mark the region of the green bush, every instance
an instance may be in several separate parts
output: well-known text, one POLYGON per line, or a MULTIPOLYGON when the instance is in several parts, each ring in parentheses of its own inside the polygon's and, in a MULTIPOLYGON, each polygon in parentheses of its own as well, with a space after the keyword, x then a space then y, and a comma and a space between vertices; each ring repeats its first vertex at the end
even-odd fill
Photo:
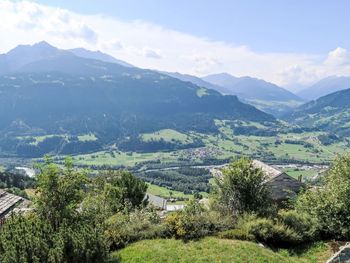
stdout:
POLYGON ((250 228, 249 233, 255 236, 256 239, 261 242, 267 243, 267 244, 279 247, 287 247, 301 243, 303 241, 301 236, 296 232, 292 229, 285 225, 279 221, 275 221, 271 219, 267 218, 258 218, 254 221, 248 223, 250 228))
POLYGON ((254 235, 253 235, 242 229, 231 229, 219 233, 218 236, 219 238, 226 239, 233 239, 250 241, 254 241, 255 239, 254 235))
POLYGON ((229 228, 232 227, 232 223, 231 218, 212 211, 208 211, 204 209, 201 205, 193 201, 185 207, 184 211, 178 211, 167 216, 165 223, 168 237, 169 236, 185 240, 196 239, 205 236, 210 235, 229 228))
POLYGON ((250 214, 241 215, 237 220, 235 229, 222 233, 221 237, 240 239, 245 240, 251 240, 252 235, 255 240, 269 244, 278 247, 288 247, 312 241, 317 236, 317 232, 312 220, 306 214, 298 214, 294 211, 281 211, 277 218, 263 218, 250 214))
POLYGON ((283 222, 283 224, 292 229, 296 232, 301 236, 303 242, 306 242, 313 241, 318 238, 317 220, 309 215, 305 213, 294 211, 296 210, 292 210, 286 211, 283 210, 279 212, 278 217, 279 215, 279 220, 283 222))
POLYGON ((106 262, 108 254, 108 249, 106 245, 102 230, 84 222, 78 222, 72 225, 61 224, 55 231, 49 223, 33 215, 25 216, 13 216, 9 218, 1 229, 0 234, 0 262, 5 263, 10 263, 19 262, 23 263, 42 262, 54 263, 61 262, 88 262, 92 263, 97 262, 106 262))
POLYGON ((159 218, 155 212, 144 209, 142 210, 137 210, 129 214, 118 213, 109 218, 106 222, 106 227, 105 234, 109 247, 113 250, 125 247, 127 244, 140 240, 147 239, 151 239, 165 236, 165 229, 164 225, 160 224, 159 218))
POLYGON ((350 187, 350 153, 345 153, 347 154, 337 156, 327 172, 325 174, 322 187, 306 191, 298 196, 295 207, 296 206, 296 211, 308 214, 316 220, 316 224, 322 238, 327 239, 349 240, 350 238, 350 187))

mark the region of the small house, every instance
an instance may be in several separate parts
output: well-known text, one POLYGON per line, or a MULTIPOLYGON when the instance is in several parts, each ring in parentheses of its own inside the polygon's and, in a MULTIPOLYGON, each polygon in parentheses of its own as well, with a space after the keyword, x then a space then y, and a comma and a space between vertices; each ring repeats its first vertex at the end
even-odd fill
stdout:
POLYGON ((290 176, 284 172, 277 169, 258 160, 253 160, 253 166, 260 169, 265 173, 266 179, 265 184, 269 186, 271 193, 272 199, 276 201, 281 201, 286 200, 296 195, 302 189, 304 185, 301 181, 294 178, 290 176))

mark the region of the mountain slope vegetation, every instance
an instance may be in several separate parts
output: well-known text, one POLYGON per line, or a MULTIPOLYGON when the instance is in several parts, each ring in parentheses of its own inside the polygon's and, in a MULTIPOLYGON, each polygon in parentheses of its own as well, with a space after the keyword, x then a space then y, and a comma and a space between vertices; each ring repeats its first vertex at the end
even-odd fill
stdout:
POLYGON ((331 132, 336 135, 346 137, 350 135, 350 89, 338 91, 322 97, 314 101, 312 101, 301 106, 297 109, 291 114, 287 116, 287 119, 293 121, 298 124, 307 127, 311 127, 331 132))
POLYGON ((252 106, 242 103, 234 96, 223 96, 219 92, 201 87, 154 71, 122 66, 116 63, 111 63, 76 56, 70 52, 57 49, 46 43, 40 43, 35 45, 15 48, 16 52, 23 55, 23 62, 20 56, 16 56, 16 61, 12 62, 12 51, 2 57, 7 68, 0 73, 0 131, 3 135, 2 150, 32 152, 36 152, 34 143, 30 136, 56 134, 61 135, 48 138, 38 145, 47 150, 39 151, 37 155, 51 151, 54 145, 62 145, 54 151, 65 153, 80 152, 84 144, 88 149, 94 150, 107 144, 112 144, 126 138, 133 142, 137 141, 140 133, 151 132, 167 128, 183 131, 216 132, 215 119, 245 120, 262 122, 267 121, 274 121, 274 117, 258 110, 252 106), (98 140, 85 142, 77 141, 77 135, 94 134, 98 140))

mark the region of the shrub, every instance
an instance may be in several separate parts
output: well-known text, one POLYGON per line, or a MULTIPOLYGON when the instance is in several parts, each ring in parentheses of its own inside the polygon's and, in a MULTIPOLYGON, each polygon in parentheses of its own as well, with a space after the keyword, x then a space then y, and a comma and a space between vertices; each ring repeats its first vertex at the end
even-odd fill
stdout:
POLYGON ((231 229, 219 233, 218 236, 219 238, 226 239, 234 239, 250 241, 254 241, 255 239, 254 235, 253 235, 242 229, 231 229))
POLYGON ((210 212, 206 210, 199 204, 193 201, 188 205, 187 205, 183 211, 178 211, 168 216, 165 221, 166 231, 167 229, 167 235, 173 237, 185 240, 195 239, 215 233, 229 228, 232 224, 231 218, 223 216, 218 213, 212 211, 210 212))
POLYGON ((249 233, 253 234, 257 240, 274 246, 281 247, 287 247, 301 243, 302 243, 302 237, 292 229, 280 222, 267 218, 257 218, 256 220, 249 223, 250 231, 249 229, 249 233))
POLYGON ((0 235, 0 262, 5 263, 21 262, 25 263, 38 262, 46 262, 50 263, 59 262, 107 262, 108 251, 103 234, 100 228, 96 228, 92 225, 81 222, 71 225, 61 224, 56 230, 47 222, 34 215, 30 215, 26 217, 20 216, 12 216, 7 220, 5 225, 1 228, 0 235))
POLYGON ((165 232, 164 225, 160 224, 159 218, 153 210, 149 211, 149 210, 144 209, 142 210, 137 210, 129 214, 118 213, 109 218, 106 222, 106 228, 105 235, 107 239, 108 246, 112 249, 117 249, 122 248, 131 243, 140 240, 147 239, 151 239, 159 237, 165 237, 165 232))
POLYGON ((235 231, 231 230, 221 234, 221 237, 233 238, 247 240, 252 240, 251 235, 256 240, 278 247, 287 247, 304 243, 313 240, 316 235, 316 229, 313 225, 313 221, 306 214, 298 214, 294 211, 281 211, 277 218, 260 218, 255 215, 247 214, 240 216, 237 220, 235 231))
POLYGON ((303 242, 307 242, 315 240, 318 237, 317 220, 311 216, 305 213, 294 211, 296 210, 292 210, 286 211, 283 210, 279 212, 279 219, 288 227, 292 229, 298 233, 301 237, 303 241, 303 242))
POLYGON ((272 202, 270 188, 265 184, 266 176, 262 170, 254 166, 252 160, 245 158, 233 160, 226 168, 222 169, 222 177, 215 177, 213 188, 213 196, 221 210, 229 213, 233 216, 241 215, 245 213, 255 213, 261 215, 267 215, 271 213, 272 202))
POLYGON ((326 173, 324 177, 323 186, 317 189, 307 191, 299 196, 296 203, 296 208, 298 212, 306 213, 316 219, 318 229, 322 238, 349 240, 350 238, 350 187, 350 153, 337 156, 330 168, 326 173))

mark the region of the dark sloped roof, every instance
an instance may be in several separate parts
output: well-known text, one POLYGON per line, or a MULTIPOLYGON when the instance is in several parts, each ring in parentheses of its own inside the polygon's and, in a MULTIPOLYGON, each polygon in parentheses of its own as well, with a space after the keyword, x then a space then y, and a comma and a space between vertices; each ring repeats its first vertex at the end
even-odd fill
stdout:
POLYGON ((167 200, 163 198, 147 193, 146 195, 146 199, 148 196, 148 202, 158 208, 160 208, 164 210, 166 209, 167 205, 167 200))
POLYGON ((262 162, 257 160, 253 160, 253 166, 262 170, 266 176, 267 177, 267 181, 269 181, 277 177, 283 173, 283 172, 273 167, 262 162))
POLYGON ((1 218, 6 215, 9 211, 15 207, 17 203, 23 201, 23 198, 19 196, 14 195, 6 192, 2 190, 0 190, 0 218, 1 218))

